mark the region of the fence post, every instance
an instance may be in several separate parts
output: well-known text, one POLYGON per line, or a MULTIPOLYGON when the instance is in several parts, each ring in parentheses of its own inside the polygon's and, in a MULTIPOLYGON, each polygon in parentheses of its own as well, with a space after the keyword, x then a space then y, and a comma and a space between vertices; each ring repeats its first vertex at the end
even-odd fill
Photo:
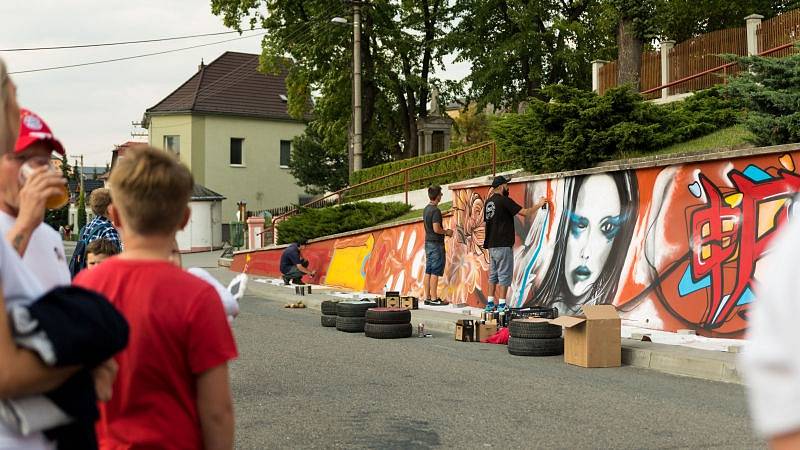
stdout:
POLYGON ((491 149, 492 157, 492 167, 493 177, 496 177, 496 142, 492 141, 491 149))
POLYGON ((746 25, 747 47, 748 56, 753 56, 759 54, 757 30, 764 16, 753 14, 745 17, 746 25))
MULTIPOLYGON (((669 40, 661 41, 660 53, 661 51, 661 85, 664 85, 670 82, 670 58, 669 54, 675 45, 675 41, 669 40)), ((669 88, 663 88, 661 91, 661 97, 666 99, 669 95, 669 88)))
POLYGON ((407 169, 405 170, 404 171, 404 182, 405 200, 405 204, 408 205, 409 203, 408 197, 409 187, 409 170, 407 169))
POLYGON ((592 91, 599 93, 600 87, 600 69, 609 61, 601 60, 595 60, 591 62, 592 66, 592 91))

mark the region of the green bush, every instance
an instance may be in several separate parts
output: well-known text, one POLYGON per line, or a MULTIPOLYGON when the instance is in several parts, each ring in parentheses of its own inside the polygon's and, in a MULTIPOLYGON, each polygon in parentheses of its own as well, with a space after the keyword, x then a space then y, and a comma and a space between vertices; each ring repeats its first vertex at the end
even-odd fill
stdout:
POLYGON ((727 92, 733 97, 742 99, 748 110, 748 115, 741 121, 754 136, 752 140, 756 145, 775 145, 800 142, 800 54, 795 53, 789 56, 781 58, 755 56, 751 57, 738 57, 734 59, 749 70, 744 70, 727 86, 727 92))
POLYGON ((628 87, 613 88, 603 95, 555 84, 543 90, 548 100, 531 99, 528 109, 522 114, 505 114, 492 123, 491 134, 500 149, 520 161, 525 170, 535 173, 557 172, 587 168, 604 161, 615 159, 631 152, 652 152, 673 144, 695 138, 735 124, 742 107, 741 102, 726 94, 722 88, 713 88, 699 93, 683 101, 661 106, 644 101, 643 97, 628 87))
MULTIPOLYGON (((480 176, 492 174, 492 158, 491 151, 489 147, 409 171, 409 190, 424 188, 432 184, 446 184, 480 176)), ((425 162, 457 153, 464 150, 463 148, 391 162, 371 167, 350 174, 350 186, 396 172, 403 169, 425 162)), ((349 199, 356 200, 362 198, 386 195, 404 191, 404 185, 405 179, 403 174, 398 174, 353 190, 347 193, 349 199)), ((498 148, 496 157, 498 162, 509 160, 512 156, 498 148)), ((520 164, 512 163, 507 163, 497 166, 498 171, 515 168, 520 164)))
POLYGON ((381 203, 357 202, 334 207, 315 209, 301 208, 300 214, 278 224, 278 244, 296 242, 300 239, 311 239, 371 227, 388 220, 402 216, 410 210, 410 206, 400 203, 381 203))

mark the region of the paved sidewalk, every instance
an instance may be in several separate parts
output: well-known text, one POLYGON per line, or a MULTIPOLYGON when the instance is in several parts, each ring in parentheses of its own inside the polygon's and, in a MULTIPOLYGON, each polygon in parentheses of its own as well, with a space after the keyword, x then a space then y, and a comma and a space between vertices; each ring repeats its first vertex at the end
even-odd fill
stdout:
MULTIPOLYGON (((641 368, 651 369, 671 374, 708 380, 741 384, 742 381, 738 367, 737 355, 733 353, 697 349, 674 345, 659 344, 622 338, 622 358, 623 364, 641 368)), ((284 303, 293 303, 301 300, 311 309, 319 310, 321 301, 338 298, 331 295, 344 290, 321 286, 313 286, 311 295, 297 296, 293 286, 274 286, 269 278, 253 276, 247 288, 250 295, 255 295, 273 301, 284 303)), ((459 313, 457 308, 447 307, 448 311, 434 310, 428 308, 412 311, 412 322, 415 328, 420 323, 424 323, 426 331, 454 335, 456 320, 469 317, 468 313, 473 308, 466 308, 459 313)), ((227 268, 221 267, 210 271, 226 284, 238 273, 230 272, 227 268)))

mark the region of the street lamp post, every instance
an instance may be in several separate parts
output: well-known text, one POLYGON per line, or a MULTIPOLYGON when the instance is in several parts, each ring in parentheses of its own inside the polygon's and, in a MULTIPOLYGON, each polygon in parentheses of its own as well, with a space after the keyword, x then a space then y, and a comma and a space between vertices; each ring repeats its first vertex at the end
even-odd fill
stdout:
MULTIPOLYGON (((361 1, 356 0, 352 1, 353 11, 353 120, 353 139, 352 170, 357 171, 363 168, 362 124, 361 61, 361 1)), ((334 17, 331 22, 339 24, 346 24, 348 20, 338 17, 334 17)))

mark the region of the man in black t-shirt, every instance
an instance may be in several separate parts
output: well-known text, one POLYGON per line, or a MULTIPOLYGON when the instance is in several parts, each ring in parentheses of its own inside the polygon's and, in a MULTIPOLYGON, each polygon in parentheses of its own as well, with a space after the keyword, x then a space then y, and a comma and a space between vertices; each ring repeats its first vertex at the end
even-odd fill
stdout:
POLYGON ((490 251, 490 265, 488 299, 486 310, 491 311, 495 309, 495 291, 499 299, 498 310, 506 309, 506 292, 512 281, 514 264, 513 257, 513 248, 515 241, 514 216, 531 214, 546 204, 546 199, 542 197, 532 208, 523 208, 515 202, 509 198, 508 180, 502 176, 496 176, 492 183, 492 191, 484 206, 485 235, 484 248, 490 251))
POLYGON ((428 195, 431 202, 424 208, 423 217, 425 232, 425 241, 426 263, 424 282, 424 288, 425 304, 436 306, 446 305, 448 303, 438 298, 438 278, 444 275, 445 259, 444 237, 453 235, 452 230, 444 230, 442 214, 438 207, 442 197, 442 190, 440 186, 435 185, 428 188, 428 195), (432 297, 436 296, 435 301, 432 297))
POLYGON ((308 262, 301 256, 301 251, 306 244, 306 239, 301 239, 296 243, 290 244, 282 253, 280 261, 280 270, 283 276, 284 283, 288 285, 291 281, 295 284, 303 284, 302 279, 304 275, 316 276, 316 272, 308 269, 308 262))

